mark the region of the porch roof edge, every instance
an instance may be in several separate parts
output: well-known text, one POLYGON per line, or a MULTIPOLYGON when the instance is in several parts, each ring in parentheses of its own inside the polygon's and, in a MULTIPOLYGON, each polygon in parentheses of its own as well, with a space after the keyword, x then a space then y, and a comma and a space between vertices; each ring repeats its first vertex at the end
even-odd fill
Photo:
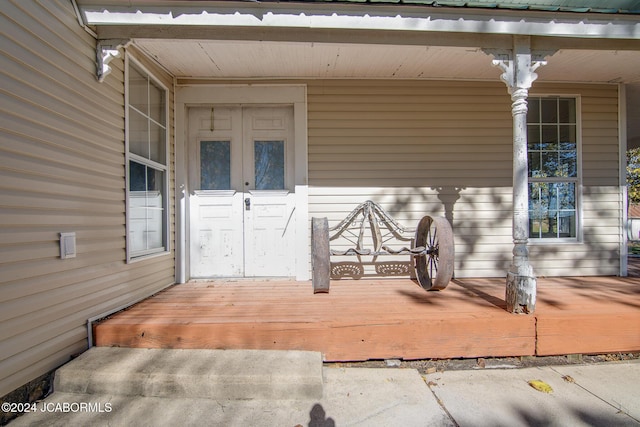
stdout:
POLYGON ((591 13, 569 13, 561 14, 535 10, 521 10, 460 7, 418 7, 397 3, 356 3, 347 1, 303 2, 169 1, 145 1, 132 5, 130 1, 88 0, 78 0, 78 5, 86 25, 101 27, 114 26, 214 27, 223 28, 237 27, 250 28, 276 28, 330 30, 334 29, 405 32, 432 32, 543 36, 614 40, 619 39, 640 40, 640 20, 634 15, 591 13))

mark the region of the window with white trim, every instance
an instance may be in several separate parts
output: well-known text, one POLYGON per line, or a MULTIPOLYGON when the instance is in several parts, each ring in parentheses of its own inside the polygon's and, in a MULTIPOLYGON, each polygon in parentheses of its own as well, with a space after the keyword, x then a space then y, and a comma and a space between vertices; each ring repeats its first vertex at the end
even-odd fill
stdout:
POLYGON ((528 137, 529 224, 529 237, 533 239, 564 239, 575 240, 578 236, 578 216, 579 162, 579 153, 576 98, 564 97, 530 97, 527 117, 528 137))
POLYGON ((132 259, 168 250, 168 180, 167 129, 167 90, 140 66, 130 59, 127 63, 126 95, 127 103, 127 194, 127 244, 128 258, 132 259))

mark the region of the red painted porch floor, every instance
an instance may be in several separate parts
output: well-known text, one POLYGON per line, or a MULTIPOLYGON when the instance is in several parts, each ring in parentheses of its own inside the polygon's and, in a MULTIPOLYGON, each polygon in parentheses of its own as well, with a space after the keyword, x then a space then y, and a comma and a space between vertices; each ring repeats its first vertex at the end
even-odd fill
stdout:
POLYGON ((350 361, 393 358, 411 359, 572 354, 590 354, 640 351, 640 278, 595 277, 539 278, 537 306, 535 315, 515 315, 505 312, 504 279, 456 279, 442 292, 426 292, 409 279, 332 281, 330 294, 313 294, 310 282, 278 281, 227 281, 195 282, 174 286, 130 308, 94 325, 95 345, 152 348, 288 349, 321 351, 326 361, 350 361))

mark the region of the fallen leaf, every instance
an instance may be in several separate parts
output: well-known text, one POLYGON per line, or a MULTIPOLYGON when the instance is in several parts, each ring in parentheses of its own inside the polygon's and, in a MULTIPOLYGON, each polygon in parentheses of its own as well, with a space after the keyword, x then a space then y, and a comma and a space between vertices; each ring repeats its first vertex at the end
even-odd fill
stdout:
POLYGON ((552 387, 548 384, 541 380, 531 380, 527 382, 529 383, 528 384, 535 389, 541 392, 548 393, 552 393, 553 391, 552 387))
POLYGON ((570 383, 575 383, 575 381, 571 376, 567 375, 566 375, 562 377, 563 380, 570 383))

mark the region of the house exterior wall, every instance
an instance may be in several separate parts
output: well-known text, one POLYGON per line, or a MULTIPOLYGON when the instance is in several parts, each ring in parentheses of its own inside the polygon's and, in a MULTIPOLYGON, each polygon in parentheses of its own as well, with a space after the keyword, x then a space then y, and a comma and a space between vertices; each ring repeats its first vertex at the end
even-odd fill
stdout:
MULTIPOLYGON (((309 201, 311 217, 327 216, 332 226, 345 217, 358 203, 371 199, 379 203, 405 226, 414 227, 424 214, 446 216, 452 223, 455 236, 457 277, 477 277, 504 276, 511 261, 512 241, 512 133, 511 102, 505 86, 499 82, 398 81, 353 80, 342 81, 308 81, 309 137, 309 201)), ((618 142, 617 85, 556 85, 536 83, 530 95, 578 95, 582 113, 582 184, 581 205, 583 234, 580 243, 534 243, 530 244, 531 260, 536 275, 616 275, 619 271, 619 249, 622 206, 618 185, 618 142)))
MULTIPOLYGON (((145 297, 174 282, 175 270, 174 144, 170 143, 170 253, 126 263, 126 242, 124 62, 121 57, 110 62, 113 71, 102 84, 95 79, 95 39, 80 27, 70 1, 25 2, 5 0, 0 11, 3 45, 0 61, 0 228, 0 396, 69 360, 70 355, 87 349, 87 320, 145 297), (76 232, 78 257, 60 260, 58 240, 60 232, 76 232)), ((504 276, 511 260, 512 124, 510 101, 505 86, 497 82, 390 80, 319 80, 293 81, 307 85, 308 129, 309 216, 328 216, 332 225, 346 216, 358 203, 370 199, 378 202, 404 225, 413 226, 425 214, 446 216, 453 224, 457 251, 456 272, 457 277, 504 276)), ((623 204, 619 191, 618 94, 616 85, 535 84, 530 94, 575 95, 580 99, 582 140, 581 242, 530 244, 531 260, 537 275, 612 275, 618 273, 623 204)), ((173 79, 130 47, 128 51, 168 87, 173 89, 173 79)), ((170 141, 174 142, 173 114, 170 110, 170 141)), ((174 106, 172 89, 168 105, 174 106)))
MULTIPOLYGON (((52 0, 45 2, 4 1, 0 11, 0 24, 2 28, 2 53, 0 60, 0 397, 69 360, 71 355, 87 349, 87 319, 141 299, 174 282, 174 252, 126 264, 125 201, 124 62, 122 57, 111 62, 113 72, 100 84, 95 77, 95 39, 79 26, 71 1, 52 0), (60 259, 58 238, 60 232, 76 232, 77 257, 60 259)), ((144 65, 171 88, 173 80, 145 60, 144 65)), ((173 177, 173 152, 171 148, 171 173, 173 177)))

